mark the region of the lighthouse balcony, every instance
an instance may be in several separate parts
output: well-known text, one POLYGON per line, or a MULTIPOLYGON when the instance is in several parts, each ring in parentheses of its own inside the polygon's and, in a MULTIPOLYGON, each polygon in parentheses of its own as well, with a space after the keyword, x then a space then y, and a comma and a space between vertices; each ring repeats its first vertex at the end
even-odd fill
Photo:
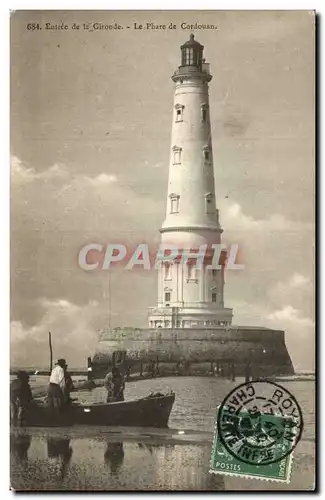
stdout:
POLYGON ((149 308, 148 321, 149 319, 149 327, 154 328, 204 328, 227 327, 231 325, 233 313, 231 308, 220 308, 214 306, 202 308, 196 302, 194 307, 189 307, 189 304, 186 304, 182 307, 153 307, 149 308))
POLYGON ((210 64, 206 63, 202 65, 202 68, 195 66, 181 66, 176 70, 175 71, 171 79, 175 82, 176 82, 183 79, 182 78, 190 77, 199 78, 204 80, 208 82, 210 82, 212 78, 212 76, 210 73, 209 65, 210 64))
POLYGON ((155 307, 149 307, 148 309, 150 313, 159 313, 163 312, 166 314, 167 311, 171 313, 179 313, 186 310, 193 310, 201 312, 204 311, 204 314, 209 313, 210 310, 214 315, 217 310, 226 311, 226 310, 233 311, 229 308, 220 307, 219 303, 214 303, 202 301, 203 302, 177 302, 172 305, 169 304, 167 305, 162 304, 162 303, 155 307))

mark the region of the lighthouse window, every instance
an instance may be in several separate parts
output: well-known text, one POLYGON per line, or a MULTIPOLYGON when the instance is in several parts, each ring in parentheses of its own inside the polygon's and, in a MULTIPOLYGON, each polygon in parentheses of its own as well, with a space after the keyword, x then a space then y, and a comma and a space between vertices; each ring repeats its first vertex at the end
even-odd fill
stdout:
POLYGON ((165 280, 171 280, 171 265, 170 263, 166 263, 165 266, 165 280))
POLYGON ((188 279, 195 279, 196 277, 196 267, 193 265, 188 265, 187 268, 187 274, 188 279))
POLYGON ((173 156, 174 154, 173 162, 174 166, 176 164, 180 164, 181 162, 181 155, 182 149, 176 146, 174 146, 173 149, 173 156))
POLYGON ((185 51, 185 65, 193 65, 194 63, 194 50, 191 48, 186 48, 185 51))
POLYGON ((206 209, 206 213, 210 213, 210 209, 212 201, 213 198, 212 193, 208 193, 205 195, 206 209))
POLYGON ((183 121, 183 113, 184 105, 180 104, 176 104, 175 106, 176 112, 176 122, 180 122, 183 121))
POLYGON ((211 151, 209 146, 207 144, 203 149, 203 154, 204 162, 206 163, 210 163, 211 159, 211 151))
POLYGON ((214 304, 217 300, 217 296, 216 292, 212 292, 212 302, 214 302, 214 304))
POLYGON ((170 194, 171 206, 171 213, 178 213, 179 211, 179 195, 172 194, 171 196, 170 194))
POLYGON ((201 118, 202 122, 206 123, 207 121, 208 123, 208 106, 207 104, 203 104, 201 108, 201 118))
POLYGON ((171 199, 171 213, 178 213, 178 199, 177 199, 173 198, 175 199, 171 199))
POLYGON ((170 302, 171 298, 171 293, 169 292, 165 292, 165 301, 166 303, 170 302))

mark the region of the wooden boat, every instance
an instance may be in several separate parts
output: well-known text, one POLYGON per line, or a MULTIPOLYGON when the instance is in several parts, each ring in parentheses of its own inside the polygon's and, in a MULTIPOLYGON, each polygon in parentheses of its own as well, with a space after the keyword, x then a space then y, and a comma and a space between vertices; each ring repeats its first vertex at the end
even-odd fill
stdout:
POLYGON ((133 426, 156 427, 166 427, 175 399, 175 394, 172 392, 167 394, 151 394, 147 397, 135 400, 107 403, 100 403, 88 405, 82 405, 74 402, 63 412, 58 416, 55 414, 53 408, 50 408, 44 404, 34 402, 26 413, 24 425, 41 427, 52 426, 82 425, 103 426, 133 426))

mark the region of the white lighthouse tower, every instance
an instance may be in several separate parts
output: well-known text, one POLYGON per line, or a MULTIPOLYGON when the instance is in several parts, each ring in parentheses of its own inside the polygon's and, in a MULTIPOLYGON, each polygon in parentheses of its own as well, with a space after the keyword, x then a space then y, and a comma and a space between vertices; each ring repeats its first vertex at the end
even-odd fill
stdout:
POLYGON ((184 376, 202 374, 210 375, 214 362, 213 374, 232 376, 244 376, 251 369, 256 377, 293 374, 294 368, 286 348, 284 331, 257 326, 232 326, 232 309, 224 307, 224 268, 208 255, 204 260, 199 257, 187 259, 188 254, 193 254, 202 248, 209 250, 214 245, 220 245, 222 231, 216 206, 208 86, 212 78, 208 65, 203 58, 203 47, 191 35, 190 40, 181 46, 181 64, 172 76, 175 86, 166 215, 160 231, 162 246, 176 249, 174 257, 164 261, 158 271, 158 305, 149 309, 149 328, 104 328, 101 333, 96 352, 91 364, 93 377, 101 378, 114 366, 121 363, 125 373, 131 369, 135 373, 142 373, 144 365, 157 366, 160 376, 176 373, 184 376))
MULTIPOLYGON (((190 256, 201 247, 210 249, 212 245, 220 245, 222 230, 219 223, 219 215, 216 206, 208 85, 212 78, 208 65, 203 58, 203 46, 191 35, 190 40, 181 46, 181 64, 171 77, 175 84, 175 92, 173 112, 166 217, 160 230, 162 245, 177 247, 183 255, 188 251, 190 256)), ((211 260, 205 259, 202 265, 198 259, 190 259, 186 262, 178 260, 164 263, 158 271, 158 307, 149 308, 149 327, 154 328, 203 328, 230 325, 232 320, 232 309, 224 308, 224 269, 210 269, 211 260)))

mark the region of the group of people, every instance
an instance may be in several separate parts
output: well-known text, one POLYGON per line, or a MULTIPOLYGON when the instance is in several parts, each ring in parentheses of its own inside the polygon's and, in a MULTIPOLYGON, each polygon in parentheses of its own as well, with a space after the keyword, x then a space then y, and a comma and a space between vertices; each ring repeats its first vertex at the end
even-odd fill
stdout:
MULTIPOLYGON (((48 406, 59 412, 71 402, 70 394, 73 389, 73 384, 71 376, 67 370, 68 366, 65 360, 61 358, 57 362, 54 368, 51 372, 47 396, 47 402, 48 406)), ((13 422, 20 424, 24 422, 27 411, 33 401, 32 392, 29 383, 29 374, 25 371, 19 371, 16 378, 10 383, 10 400, 11 418, 13 422)))
MULTIPOLYGON (((68 407, 71 402, 70 393, 74 388, 71 376, 67 370, 68 366, 65 359, 61 358, 56 362, 55 366, 51 371, 47 395, 47 404, 58 415, 68 407)), ((32 392, 29 383, 29 374, 25 371, 19 371, 16 379, 11 382, 10 387, 11 418, 14 423, 22 423, 29 408, 33 400, 32 392)), ((124 401, 125 377, 120 371, 118 367, 113 367, 111 372, 106 375, 104 384, 107 391, 107 403, 119 401, 124 401)))

